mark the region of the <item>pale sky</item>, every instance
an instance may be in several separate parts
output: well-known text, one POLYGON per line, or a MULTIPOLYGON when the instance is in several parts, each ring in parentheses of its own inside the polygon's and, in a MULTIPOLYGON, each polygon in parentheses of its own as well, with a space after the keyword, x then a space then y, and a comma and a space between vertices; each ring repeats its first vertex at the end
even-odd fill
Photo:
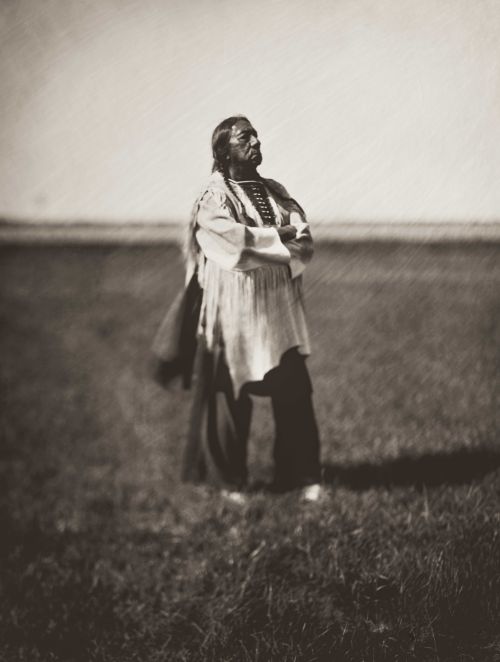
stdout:
POLYGON ((227 0, 0 0, 0 215, 13 218, 63 220, 184 220, 211 167, 210 138, 214 126, 228 115, 246 113, 259 132, 264 158, 260 173, 281 181, 306 209, 310 218, 320 221, 461 220, 499 220, 500 214, 500 4, 498 0, 257 0, 247 3, 227 0))

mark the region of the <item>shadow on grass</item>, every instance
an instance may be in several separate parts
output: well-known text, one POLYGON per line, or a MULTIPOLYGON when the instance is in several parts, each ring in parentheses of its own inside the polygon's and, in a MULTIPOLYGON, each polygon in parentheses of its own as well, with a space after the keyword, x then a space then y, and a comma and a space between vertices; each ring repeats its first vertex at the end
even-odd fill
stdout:
POLYGON ((444 453, 428 454, 418 457, 404 457, 384 463, 378 464, 363 463, 345 466, 332 464, 324 464, 324 482, 357 490, 363 490, 375 487, 417 486, 415 487, 461 484, 468 483, 482 478, 500 467, 500 451, 488 449, 480 449, 474 450, 462 449, 452 453, 444 453))

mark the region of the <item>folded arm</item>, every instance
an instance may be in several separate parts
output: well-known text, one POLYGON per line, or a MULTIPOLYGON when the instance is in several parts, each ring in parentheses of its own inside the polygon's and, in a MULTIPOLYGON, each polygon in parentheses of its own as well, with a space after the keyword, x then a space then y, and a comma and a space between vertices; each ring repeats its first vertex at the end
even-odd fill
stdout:
POLYGON ((305 269, 312 257, 314 248, 309 223, 308 225, 305 213, 301 206, 293 199, 283 185, 276 181, 271 179, 265 179, 266 186, 275 197, 277 197, 279 204, 286 209, 289 215, 289 222, 291 227, 295 228, 296 232, 295 237, 285 239, 286 245, 290 253, 291 257, 289 264, 292 278, 299 276, 305 269))
POLYGON ((288 248, 289 242, 283 243, 276 228, 268 227, 250 227, 236 221, 234 211, 223 192, 216 190, 208 190, 200 200, 197 218, 198 229, 196 233, 196 238, 205 256, 227 270, 247 271, 268 264, 280 264, 289 265, 292 258, 291 253, 288 248))
POLYGON ((290 267, 292 279, 302 274, 313 255, 313 242, 309 225, 298 212, 293 211, 290 215, 290 222, 291 226, 296 228, 297 232, 294 238, 286 242, 286 246, 291 254, 290 267))

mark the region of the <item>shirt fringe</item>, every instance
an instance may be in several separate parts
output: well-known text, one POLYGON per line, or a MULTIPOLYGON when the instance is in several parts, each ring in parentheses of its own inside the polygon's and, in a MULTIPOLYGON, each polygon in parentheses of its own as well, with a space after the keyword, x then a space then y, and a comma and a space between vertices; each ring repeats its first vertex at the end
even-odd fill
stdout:
POLYGON ((201 257, 198 270, 199 281, 204 293, 202 303, 198 331, 205 339, 208 349, 213 350, 218 346, 224 345, 229 368, 237 393, 245 381, 260 381, 269 370, 277 366, 283 353, 293 347, 298 347, 302 354, 310 354, 309 340, 303 307, 302 284, 300 277, 292 280, 288 265, 267 265, 247 271, 224 270, 216 263, 201 257))

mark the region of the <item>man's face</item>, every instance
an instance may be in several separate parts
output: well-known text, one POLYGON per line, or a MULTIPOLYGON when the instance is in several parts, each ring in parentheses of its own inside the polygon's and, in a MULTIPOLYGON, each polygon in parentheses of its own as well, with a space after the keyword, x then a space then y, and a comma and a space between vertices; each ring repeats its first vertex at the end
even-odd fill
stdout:
POLYGON ((232 131, 228 147, 228 155, 230 164, 234 166, 251 164, 256 168, 262 161, 262 157, 260 149, 260 142, 258 139, 257 132, 249 122, 245 120, 238 120, 232 127, 232 131))

